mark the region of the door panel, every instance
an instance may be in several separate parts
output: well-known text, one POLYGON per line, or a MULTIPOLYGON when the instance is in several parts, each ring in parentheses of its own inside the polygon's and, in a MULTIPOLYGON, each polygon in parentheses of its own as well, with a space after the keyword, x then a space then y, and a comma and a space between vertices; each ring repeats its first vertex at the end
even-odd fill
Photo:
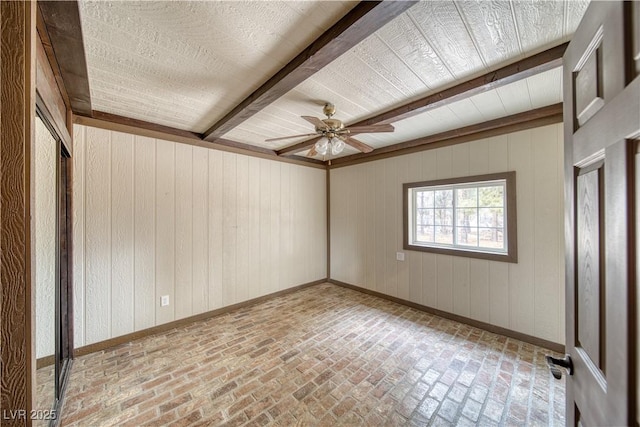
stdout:
POLYGON ((602 27, 599 27, 579 62, 573 74, 574 78, 573 81, 575 97, 575 112, 577 124, 576 129, 584 124, 604 105, 602 61, 603 53, 602 39, 603 35, 602 27))
POLYGON ((603 370, 604 360, 604 340, 600 339, 603 332, 601 325, 604 315, 604 300, 601 295, 604 281, 601 276, 601 224, 603 203, 600 194, 603 189, 602 184, 603 172, 601 166, 592 170, 587 170, 577 175, 577 225, 577 255, 579 262, 577 282, 577 296, 576 301, 577 307, 576 344, 582 348, 594 367, 603 370))
POLYGON ((636 322, 635 297, 635 195, 634 191, 636 142, 632 140, 640 134, 640 78, 635 78, 636 58, 631 47, 635 29, 631 15, 636 5, 620 2, 591 2, 565 54, 564 61, 565 173, 566 275, 566 347, 573 366, 573 374, 567 378, 567 425, 627 425, 636 423, 635 328, 636 322))

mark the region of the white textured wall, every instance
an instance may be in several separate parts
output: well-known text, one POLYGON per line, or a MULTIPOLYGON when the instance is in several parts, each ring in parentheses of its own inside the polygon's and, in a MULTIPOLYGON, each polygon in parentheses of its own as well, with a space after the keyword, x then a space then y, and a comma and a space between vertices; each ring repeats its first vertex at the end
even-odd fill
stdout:
POLYGON ((75 346, 82 346, 236 303, 326 277, 326 194, 324 170, 289 164, 77 125, 74 129, 74 305, 75 346), (161 295, 170 295, 171 305, 160 308, 161 295))
POLYGON ((40 118, 36 118, 34 159, 35 157, 35 189, 33 221, 34 227, 35 255, 36 332, 36 357, 40 358, 46 356, 53 355, 55 350, 55 290, 56 244, 56 187, 57 143, 43 123, 40 118))
POLYGON ((559 343, 564 343, 563 151, 562 123, 449 147, 437 149, 331 170, 330 208, 331 230, 331 278, 445 311, 559 343), (402 183, 507 171, 515 170, 517 182, 518 264, 402 250, 402 183), (406 261, 396 261, 397 251, 405 251, 406 261))

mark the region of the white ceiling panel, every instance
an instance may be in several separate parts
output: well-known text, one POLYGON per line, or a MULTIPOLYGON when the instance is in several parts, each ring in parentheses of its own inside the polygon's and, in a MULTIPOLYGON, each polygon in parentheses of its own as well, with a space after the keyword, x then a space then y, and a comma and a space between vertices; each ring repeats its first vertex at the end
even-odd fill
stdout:
POLYGON ((520 1, 512 3, 518 35, 518 38, 522 52, 530 52, 538 50, 541 47, 559 43, 557 41, 566 41, 569 34, 566 33, 564 24, 565 2, 561 1, 541 1, 537 2, 531 1, 520 1))
POLYGON ((431 89, 442 85, 452 80, 453 76, 435 51, 425 39, 423 34, 408 14, 403 14, 381 29, 376 34, 406 65, 420 80, 423 84, 425 89, 431 89))
POLYGON ((476 107, 480 112, 484 121, 487 121, 497 117, 507 116, 507 112, 496 90, 491 90, 476 95, 468 99, 476 106, 476 107))
MULTIPOLYGON (((515 114, 535 108, 539 108, 561 102, 562 98, 561 68, 556 68, 532 77, 458 101, 394 123, 395 133, 357 135, 357 139, 374 147, 378 148, 411 140, 515 114), (507 103, 503 102, 503 98, 507 98, 507 103)), ((344 157, 343 153, 335 157, 344 157)))
POLYGON ((496 90, 508 114, 514 114, 530 110, 532 109, 532 107, 529 90, 526 80, 522 80, 497 88, 496 90))
POLYGON ((563 98, 562 93, 562 68, 559 67, 547 72, 538 74, 527 79, 530 100, 533 108, 538 108, 543 106, 561 102, 563 98))
MULTIPOLYGON (((153 1, 125 2, 79 1, 88 68, 92 107, 97 110, 201 133, 237 105, 358 3, 348 1, 153 1)), ((305 114, 322 118, 322 105, 330 101, 338 107, 335 117, 348 124, 367 118, 437 92, 568 40, 575 30, 589 1, 488 0, 438 1, 427 0, 418 3, 287 93, 224 135, 225 139, 277 150, 307 139, 303 137, 266 143, 265 139, 313 132, 313 126, 299 117, 305 114)), ((375 147, 381 147, 560 102, 562 73, 555 69, 395 123, 396 133, 359 135, 358 139, 375 147)), ((350 147, 343 155, 354 152, 350 147)))
POLYGON ((281 68, 353 7, 357 2, 216 1, 202 2, 194 1, 88 2, 80 1, 80 7, 93 109, 200 132, 205 130, 281 68), (137 99, 136 105, 131 105, 130 99, 137 99))
MULTIPOLYGON (((305 133, 313 128, 298 116, 311 115, 322 118, 321 107, 324 101, 333 102, 337 108, 336 117, 349 124, 436 92, 473 76, 480 75, 567 40, 573 32, 588 3, 580 1, 568 6, 564 2, 542 1, 478 1, 456 2, 423 1, 417 4, 345 54, 226 135, 230 139, 263 146, 263 139, 305 133), (261 138, 257 128, 272 130, 261 138), (279 114, 287 119, 283 122, 278 119, 279 114)), ((513 114, 557 102, 561 82, 559 70, 532 80, 518 82, 503 88, 486 92, 450 107, 449 114, 465 117, 464 123, 469 124, 513 114)), ((358 137, 379 147, 443 130, 449 130, 456 121, 449 121, 445 113, 432 125, 426 118, 413 118, 410 126, 395 122, 399 130, 393 135, 367 135, 358 137)), ((269 148, 280 149, 304 139, 281 140, 269 148)))
POLYGON ((475 45, 483 59, 483 63, 490 66, 517 58, 523 55, 519 45, 517 31, 513 18, 513 10, 511 2, 480 0, 478 1, 463 1, 456 4, 469 32, 475 41, 475 45))
POLYGON ((455 78, 461 78, 485 67, 472 38, 454 2, 426 1, 418 4, 406 12, 423 35, 425 39, 436 52, 443 62, 445 66, 455 78))

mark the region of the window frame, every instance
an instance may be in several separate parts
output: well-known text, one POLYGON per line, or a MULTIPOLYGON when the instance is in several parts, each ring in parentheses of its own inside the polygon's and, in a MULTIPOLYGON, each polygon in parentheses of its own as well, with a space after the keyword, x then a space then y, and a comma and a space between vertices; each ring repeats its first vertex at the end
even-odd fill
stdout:
MULTIPOLYGON (((418 182, 403 183, 403 249, 408 250, 450 255, 513 263, 517 263, 517 221, 516 198, 516 171, 497 173, 418 182), (475 187, 484 182, 496 181, 505 180, 505 200, 504 231, 507 239, 506 252, 491 251, 491 249, 484 250, 480 248, 470 248, 462 246, 449 247, 443 246, 418 245, 411 242, 410 235, 414 234, 416 228, 415 221, 416 209, 412 207, 413 189, 426 187, 461 186, 468 183, 470 187, 475 187)), ((451 224, 454 229, 456 224, 451 224)))

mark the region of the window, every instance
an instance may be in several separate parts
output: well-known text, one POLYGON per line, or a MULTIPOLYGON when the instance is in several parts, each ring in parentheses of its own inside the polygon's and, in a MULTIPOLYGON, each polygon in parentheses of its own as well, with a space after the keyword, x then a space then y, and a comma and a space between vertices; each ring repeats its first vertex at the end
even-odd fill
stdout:
POLYGON ((516 216, 515 172, 504 173, 404 184, 403 189, 404 216, 404 249, 511 262, 517 262, 516 216))

